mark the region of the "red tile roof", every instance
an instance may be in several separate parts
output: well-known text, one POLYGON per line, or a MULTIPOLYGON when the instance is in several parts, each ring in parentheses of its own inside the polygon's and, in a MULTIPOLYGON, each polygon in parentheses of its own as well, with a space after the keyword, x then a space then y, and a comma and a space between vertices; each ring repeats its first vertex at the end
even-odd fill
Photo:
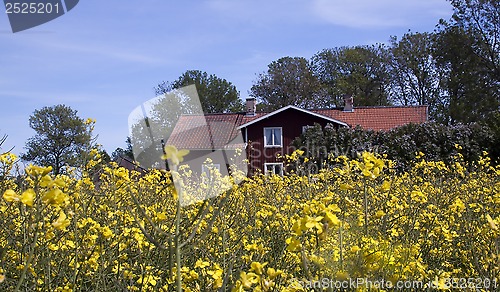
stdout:
POLYGON ((356 107, 353 112, 345 112, 339 109, 326 109, 310 110, 313 112, 347 123, 349 126, 354 127, 358 125, 365 129, 369 129, 379 131, 381 130, 386 131, 396 127, 411 123, 423 123, 427 121, 427 106, 389 106, 385 107, 356 107))
POLYGON ((246 122, 245 115, 241 113, 229 113, 225 114, 188 115, 181 115, 166 144, 174 145, 180 149, 222 149, 237 137, 238 130, 237 126, 246 122))
MULTIPOLYGON (((187 149, 222 149, 237 137, 238 127, 275 112, 267 113, 260 112, 253 116, 248 116, 244 113, 207 114, 205 115, 182 115, 176 125, 166 144, 174 145, 178 148, 187 149)), ((408 106, 404 107, 392 106, 386 107, 356 107, 353 112, 345 112, 341 109, 321 109, 309 110, 309 112, 321 115, 327 118, 337 120, 346 123, 351 127, 360 126, 365 129, 380 130, 387 130, 410 123, 422 123, 427 121, 427 106, 408 106)), ((235 143, 241 147, 239 141, 235 143)))

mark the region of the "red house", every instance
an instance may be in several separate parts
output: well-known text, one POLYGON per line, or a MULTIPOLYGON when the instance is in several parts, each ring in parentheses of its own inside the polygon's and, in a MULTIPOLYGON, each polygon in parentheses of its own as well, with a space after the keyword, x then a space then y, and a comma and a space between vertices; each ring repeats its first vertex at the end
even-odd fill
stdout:
POLYGON ((190 153, 186 159, 194 172, 202 172, 207 170, 206 158, 212 159, 210 165, 218 169, 224 174, 226 167, 221 167, 222 164, 231 164, 230 159, 238 148, 244 150, 247 156, 248 170, 250 174, 260 171, 271 172, 279 174, 283 174, 283 164, 277 156, 292 153, 295 149, 290 146, 293 140, 316 123, 324 127, 329 124, 335 127, 353 127, 358 125, 363 128, 379 131, 389 130, 395 127, 411 123, 422 123, 427 121, 427 106, 415 106, 353 107, 352 98, 347 98, 345 108, 305 110, 291 105, 272 112, 256 112, 256 100, 249 97, 246 101, 246 112, 221 114, 191 115, 182 115, 166 144, 174 145, 179 149, 189 149, 190 153))

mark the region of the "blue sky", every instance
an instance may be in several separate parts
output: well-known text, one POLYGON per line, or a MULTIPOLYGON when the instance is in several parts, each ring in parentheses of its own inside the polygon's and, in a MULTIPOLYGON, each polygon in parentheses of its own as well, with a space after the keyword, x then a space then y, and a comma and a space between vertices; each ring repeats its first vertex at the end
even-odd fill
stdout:
POLYGON ((7 134, 8 138, 2 147, 4 151, 13 147, 16 154, 23 152, 25 141, 35 133, 28 126, 29 115, 36 109, 57 104, 66 104, 77 110, 82 118, 92 117, 97 120, 95 131, 99 136, 98 141, 110 154, 117 147, 124 147, 128 132, 127 117, 136 106, 154 97, 153 87, 162 81, 172 81, 189 69, 201 70, 233 82, 244 99, 257 75, 265 70, 270 62, 284 56, 302 56, 308 58, 322 49, 344 46, 362 45, 388 42, 390 36, 401 36, 409 30, 416 32, 432 31, 440 18, 449 19, 453 10, 447 0, 244 0, 193 0, 177 1, 153 0, 135 1, 113 0, 82 0, 75 8, 65 15, 33 29, 13 34, 3 7, 0 16, 0 135, 7 134))

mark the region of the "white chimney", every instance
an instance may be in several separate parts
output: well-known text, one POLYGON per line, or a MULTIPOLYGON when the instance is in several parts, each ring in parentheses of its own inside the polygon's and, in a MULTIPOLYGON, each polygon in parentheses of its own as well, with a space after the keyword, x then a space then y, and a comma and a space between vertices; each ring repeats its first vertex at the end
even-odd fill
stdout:
POLYGON ((353 101, 353 96, 351 95, 344 95, 344 107, 343 111, 346 112, 354 112, 353 101))
POLYGON ((250 97, 246 99, 246 115, 249 116, 255 116, 256 112, 256 99, 252 97, 250 97))

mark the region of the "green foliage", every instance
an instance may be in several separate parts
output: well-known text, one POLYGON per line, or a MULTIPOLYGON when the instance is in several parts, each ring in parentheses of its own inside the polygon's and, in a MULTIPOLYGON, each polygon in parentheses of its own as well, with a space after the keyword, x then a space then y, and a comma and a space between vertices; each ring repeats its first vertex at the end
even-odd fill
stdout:
POLYGON ((261 108, 275 109, 291 104, 307 108, 318 107, 343 107, 343 96, 349 95, 354 97, 355 106, 388 105, 392 103, 406 105, 429 105, 429 119, 440 123, 451 124, 478 122, 486 118, 490 112, 495 111, 500 105, 500 28, 500 2, 493 0, 450 0, 454 10, 453 18, 448 22, 442 21, 436 31, 431 33, 407 33, 399 40, 393 36, 389 47, 379 44, 371 46, 340 47, 322 50, 313 56, 309 61, 301 57, 285 57, 269 64, 267 73, 261 74, 252 87, 252 95, 260 98, 262 103, 261 108))
POLYGON ((440 111, 443 107, 442 105, 444 101, 440 96, 440 72, 437 67, 435 58, 432 56, 434 48, 434 43, 435 35, 430 33, 407 33, 399 40, 395 37, 391 38, 390 56, 391 58, 390 66, 391 78, 391 99, 398 104, 405 105, 428 105, 430 119, 435 120, 440 118, 440 111))
POLYGON ((405 170, 411 166, 419 152, 423 153, 428 161, 441 161, 452 164, 452 158, 458 153, 462 154, 464 160, 468 162, 477 161, 485 151, 490 153, 490 158, 495 161, 498 157, 497 147, 500 136, 498 122, 500 118, 498 114, 491 118, 490 126, 476 123, 448 126, 432 122, 421 124, 409 124, 399 127, 387 132, 377 132, 370 130, 365 130, 359 127, 351 128, 344 127, 337 129, 330 127, 323 129, 318 125, 308 131, 294 141, 293 145, 297 148, 305 151, 304 156, 308 157, 319 167, 324 167, 329 155, 338 156, 342 155, 351 158, 355 158, 364 151, 378 152, 385 155, 396 163, 398 169, 405 170))
POLYGON ((213 74, 209 75, 205 72, 197 70, 189 70, 184 73, 176 80, 172 82, 164 82, 158 85, 155 89, 156 95, 161 95, 169 92, 175 89, 179 89, 189 85, 195 85, 198 93, 202 108, 204 113, 222 113, 242 111, 243 109, 243 104, 239 97, 239 93, 236 88, 232 83, 213 74))
POLYGON ((312 62, 315 73, 322 85, 329 99, 330 105, 342 106, 343 95, 354 95, 356 104, 365 106, 378 105, 386 105, 390 104, 388 97, 389 74, 387 49, 382 45, 368 46, 344 47, 323 50, 312 57, 312 62))
POLYGON ((500 111, 490 113, 487 117, 482 123, 484 125, 489 129, 492 136, 492 146, 490 149, 490 156, 493 160, 499 164, 500 164, 500 147, 498 147, 500 144, 500 111))
POLYGON ((432 161, 443 161, 449 163, 453 162, 451 158, 459 152, 463 155, 464 159, 469 162, 476 161, 481 156, 483 151, 490 151, 493 146, 489 129, 476 123, 448 126, 432 122, 420 125, 414 124, 409 124, 392 130, 383 134, 387 135, 386 143, 384 143, 384 150, 388 157, 393 158, 400 163, 401 167, 408 167, 415 158, 416 153, 420 152, 425 154, 426 159, 432 161))
POLYGON ((48 165, 52 166, 55 175, 65 171, 66 167, 71 166, 78 166, 82 165, 82 153, 88 152, 90 148, 92 140, 93 121, 89 120, 85 121, 77 115, 77 111, 72 109, 68 106, 62 105, 58 105, 50 107, 44 107, 39 110, 35 110, 29 119, 29 125, 37 134, 27 140, 25 148, 28 151, 20 156, 24 161, 31 161, 37 164, 48 165))
POLYGON ((146 113, 137 112, 138 115, 133 123, 129 125, 131 133, 129 150, 133 150, 135 161, 145 168, 160 168, 165 164, 159 159, 163 153, 162 141, 167 141, 173 130, 177 122, 182 114, 203 114, 202 109, 196 97, 196 87, 192 85, 183 88, 166 91, 164 94, 150 101, 144 106, 148 108, 146 113))
POLYGON ((257 97, 260 103, 260 109, 271 110, 275 110, 285 106, 292 105, 306 108, 319 107, 324 107, 326 104, 319 94, 320 85, 307 59, 300 57, 284 57, 269 63, 267 72, 259 74, 258 78, 254 83, 250 91, 252 96, 257 97))
POLYGON ((134 160, 131 138, 129 137, 127 137, 126 142, 127 147, 124 149, 120 147, 117 148, 113 151, 110 159, 114 161, 115 161, 120 157, 124 157, 130 159, 130 160, 134 160))
POLYGON ((488 75, 497 82, 500 82, 500 46, 498 42, 500 35, 500 2, 496 0, 449 0, 454 8, 454 14, 451 23, 447 25, 447 28, 453 27, 457 27, 465 31, 471 38, 471 48, 476 56, 478 57, 481 64, 486 70, 488 75))
POLYGON ((438 33, 435 44, 434 56, 436 59, 437 65, 442 76, 440 86, 441 90, 441 94, 440 98, 444 101, 444 106, 440 111, 441 115, 436 117, 436 120, 443 123, 455 123, 459 122, 466 123, 483 120, 489 112, 494 111, 498 108, 500 95, 498 80, 493 79, 490 71, 474 50, 475 37, 469 32, 460 27, 452 26, 438 33))

